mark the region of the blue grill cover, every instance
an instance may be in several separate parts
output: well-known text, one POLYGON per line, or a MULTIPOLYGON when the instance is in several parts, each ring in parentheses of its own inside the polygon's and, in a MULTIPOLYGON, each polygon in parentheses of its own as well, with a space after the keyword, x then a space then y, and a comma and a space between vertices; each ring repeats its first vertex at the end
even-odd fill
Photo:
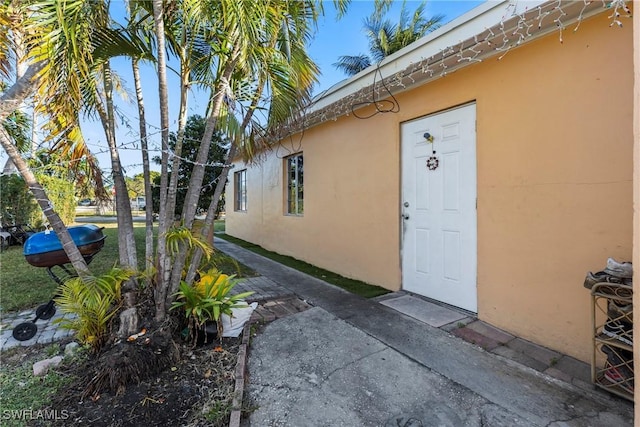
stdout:
MULTIPOLYGON (((54 231, 44 231, 33 234, 25 243, 23 252, 26 259, 30 264, 39 267, 49 267, 64 264, 69 262, 68 258, 62 247, 62 245, 54 231)), ((91 257, 101 250, 104 244, 105 237, 102 231, 103 227, 99 227, 92 224, 87 225, 73 226, 68 228, 70 235, 83 256, 87 257, 91 257)))

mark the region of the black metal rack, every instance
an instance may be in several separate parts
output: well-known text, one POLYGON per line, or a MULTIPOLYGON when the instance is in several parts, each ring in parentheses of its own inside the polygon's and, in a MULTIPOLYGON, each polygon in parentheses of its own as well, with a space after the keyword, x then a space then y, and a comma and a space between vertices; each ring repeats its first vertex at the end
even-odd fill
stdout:
POLYGON ((591 288, 591 316, 593 328, 593 346, 591 358, 591 372, 592 382, 597 386, 619 396, 633 401, 634 378, 633 351, 632 340, 628 343, 606 333, 604 327, 607 322, 619 324, 633 325, 633 312, 632 305, 633 293, 632 286, 628 285, 605 282, 598 282, 591 288), (623 310, 610 310, 610 304, 626 308, 623 310))

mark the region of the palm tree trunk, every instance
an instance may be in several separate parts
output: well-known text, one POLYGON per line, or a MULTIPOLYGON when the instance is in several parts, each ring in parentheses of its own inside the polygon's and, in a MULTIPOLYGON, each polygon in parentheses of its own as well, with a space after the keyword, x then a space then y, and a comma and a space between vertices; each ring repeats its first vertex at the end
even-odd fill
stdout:
MULTIPOLYGON (((232 164, 231 163, 236 155, 237 151, 237 146, 234 142, 231 146, 227 154, 225 164, 218 178, 218 181, 210 204, 208 208, 206 217, 201 231, 201 235, 206 237, 207 241, 213 246, 213 234, 216 211, 218 202, 224 190, 232 164)), ((186 281, 190 282, 194 280, 196 273, 196 269, 200 262, 202 255, 202 251, 196 250, 192 258, 192 262, 187 273, 186 281)))
POLYGON ((43 60, 29 66, 29 67, 22 77, 21 77, 8 89, 0 97, 0 122, 2 122, 12 113, 19 108, 20 104, 37 88, 37 82, 36 78, 39 73, 46 65, 47 61, 43 60))
POLYGON ((205 165, 207 162, 212 139, 217 123, 225 96, 229 87, 229 83, 239 57, 239 50, 234 50, 231 55, 220 79, 220 83, 216 85, 211 109, 207 118, 204 132, 191 176, 188 190, 185 199, 185 205, 183 209, 183 216, 184 226, 191 229, 196 213, 198 200, 200 196, 201 188, 205 172, 205 165))
POLYGON ((35 177, 13 143, 10 137, 2 125, 0 128, 0 143, 10 158, 25 181, 31 191, 53 229, 56 233, 73 267, 80 277, 90 275, 87 264, 70 235, 65 225, 59 216, 53 209, 51 202, 42 186, 37 181, 35 177))
POLYGON ((152 191, 150 175, 150 169, 148 149, 148 144, 146 130, 146 123, 144 103, 139 71, 138 60, 134 59, 132 62, 134 80, 139 116, 139 127, 141 144, 146 205, 145 214, 145 223, 146 227, 145 238, 145 268, 148 272, 153 266, 153 220, 152 197, 152 191))
POLYGON ((154 294, 156 311, 155 316, 156 321, 165 321, 167 310, 166 303, 168 287, 170 282, 170 260, 166 248, 166 232, 173 219, 169 223, 166 210, 168 175, 169 124, 167 76, 166 52, 165 47, 165 32, 163 14, 163 0, 152 0, 154 27, 157 44, 157 65, 160 113, 162 148, 162 155, 160 201, 158 240, 157 253, 157 271, 156 288, 154 294))
MULTIPOLYGON (((187 106, 189 82, 189 69, 185 65, 187 60, 184 48, 181 53, 181 79, 180 106, 178 124, 178 132, 174 149, 175 151, 175 156, 173 161, 171 178, 168 190, 168 208, 174 213, 176 204, 180 161, 187 119, 187 106)), ((177 290, 177 285, 174 290, 173 283, 179 283, 182 277, 182 272, 187 251, 183 250, 174 260, 170 283, 171 283, 169 295, 173 295, 177 290)), ((183 205, 183 218, 185 208, 183 205)))
MULTIPOLYGON (((238 147, 238 141, 234 141, 231 146, 227 154, 224 166, 220 173, 216 187, 201 230, 201 236, 205 236, 207 240, 213 247, 213 242, 214 238, 213 234, 215 218, 218 203, 227 182, 229 172, 231 168, 231 163, 234 159, 236 155, 238 147)), ((249 124, 257 107, 264 90, 264 81, 261 77, 259 80, 258 89, 254 94, 252 102, 247 111, 240 128, 242 132, 249 124)), ((192 261, 186 276, 187 283, 195 279, 196 269, 202 257, 202 251, 196 250, 193 256, 192 261)), ((171 286, 177 286, 173 282, 171 286)))
POLYGON ((119 259, 121 265, 135 269, 137 268, 137 258, 135 241, 133 231, 133 223, 130 203, 128 196, 128 192, 116 143, 115 130, 114 108, 112 96, 113 92, 113 86, 110 67, 107 61, 103 66, 103 75, 105 102, 105 110, 101 116, 103 120, 103 125, 110 153, 112 170, 112 175, 116 192, 116 201, 119 249, 119 259))
MULTIPOLYGON (((133 223, 130 202, 116 143, 113 98, 112 100, 113 86, 109 61, 103 65, 103 78, 105 101, 105 107, 99 106, 97 108, 101 118, 110 153, 112 169, 112 175, 116 192, 116 208, 117 212, 119 259, 121 265, 137 270, 137 259, 136 248, 133 230, 133 223)), ((118 332, 119 338, 123 339, 137 331, 139 320, 136 305, 136 297, 137 281, 133 277, 127 281, 122 288, 126 309, 120 313, 120 328, 118 332)))
POLYGON ((167 221, 171 223, 174 221, 176 204, 179 173, 186 122, 187 122, 187 112, 189 81, 189 71, 187 53, 184 47, 186 35, 183 32, 183 40, 180 54, 181 62, 181 72, 180 99, 178 119, 178 130, 175 145, 173 149, 173 155, 170 180, 167 191, 167 221))
MULTIPOLYGON (((222 79, 223 83, 219 86, 213 101, 213 106, 206 122, 204 134, 193 169, 183 209, 183 225, 188 228, 192 227, 201 190, 201 187, 204 176, 204 164, 207 162, 209 149, 217 121, 220 113, 223 100, 228 86, 227 79, 222 79)), ((170 291, 168 295, 173 295, 177 290, 179 286, 186 260, 186 251, 183 251, 176 256, 173 265, 173 269, 169 286, 170 291)), ((192 263, 191 268, 197 268, 197 263, 192 263)))
MULTIPOLYGON (((234 142, 231 146, 226 158, 224 166, 220 173, 203 226, 201 230, 201 236, 205 236, 207 240, 213 247, 213 234, 217 204, 225 188, 228 179, 228 175, 237 152, 238 147, 238 143, 234 142)), ((248 109, 247 113, 243 119, 241 126, 243 130, 249 125, 264 89, 264 85, 261 78, 259 88, 254 95, 252 103, 248 109)), ((197 250, 193 256, 191 265, 188 270, 186 278, 187 282, 191 281, 195 278, 196 268, 200 261, 202 256, 202 251, 197 250)))

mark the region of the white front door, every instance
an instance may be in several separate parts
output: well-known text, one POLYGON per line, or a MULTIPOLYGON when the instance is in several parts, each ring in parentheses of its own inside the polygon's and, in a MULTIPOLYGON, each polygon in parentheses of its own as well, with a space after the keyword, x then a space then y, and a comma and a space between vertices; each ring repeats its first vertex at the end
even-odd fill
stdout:
POLYGON ((401 128, 402 144, 402 267, 403 289, 477 313, 477 250, 476 179, 476 141, 475 132, 476 112, 475 103, 404 123, 401 128), (433 143, 429 142, 425 134, 433 135, 433 143))

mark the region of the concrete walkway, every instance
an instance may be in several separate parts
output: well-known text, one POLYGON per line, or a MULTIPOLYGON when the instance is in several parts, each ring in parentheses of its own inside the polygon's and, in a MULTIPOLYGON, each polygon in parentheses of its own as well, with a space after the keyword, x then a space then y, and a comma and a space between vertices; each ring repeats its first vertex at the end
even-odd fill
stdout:
MULTIPOLYGON (((448 310, 435 314, 423 314, 411 295, 397 293, 378 300, 365 299, 216 238, 216 247, 257 271, 272 287, 271 296, 276 297, 278 287, 289 295, 293 294, 314 308, 275 320, 253 339, 250 347, 248 384, 249 407, 256 408, 245 421, 246 425, 311 426, 340 425, 439 426, 633 426, 633 407, 631 403, 596 389, 587 382, 559 370, 561 355, 556 359, 540 347, 527 355, 526 341, 510 336, 500 336, 498 330, 487 332, 482 325, 467 329, 476 320, 462 313, 448 310), (484 343, 486 348, 464 341, 465 336, 486 337, 496 334, 484 343), (521 363, 528 360, 538 362, 540 372, 521 363), (445 317, 450 315, 454 319, 446 323, 445 317), (434 327, 429 322, 443 324, 434 327), (466 329, 465 333, 452 333, 466 329), (508 349, 490 352, 503 347, 508 349)), ((579 370, 578 375, 584 377, 584 364, 565 364, 579 370)), ((250 281, 244 290, 252 289, 250 281)))
MULTIPOLYGON (((265 321, 266 326, 251 342, 248 369, 248 407, 255 408, 242 424, 258 426, 492 426, 572 426, 633 426, 633 407, 631 403, 595 388, 590 383, 588 365, 512 336, 478 321, 467 313, 446 308, 406 293, 393 293, 374 299, 365 299, 217 238, 216 247, 257 271, 262 276, 246 279, 235 288, 236 292, 256 291, 250 299, 261 302, 252 319, 265 321)), ((20 342, 11 337, 12 328, 19 323, 34 319, 33 309, 10 316, 3 316, 0 323, 0 351, 14 346, 53 342, 68 337, 69 332, 60 328, 53 320, 37 321, 38 333, 31 340, 20 342)))

